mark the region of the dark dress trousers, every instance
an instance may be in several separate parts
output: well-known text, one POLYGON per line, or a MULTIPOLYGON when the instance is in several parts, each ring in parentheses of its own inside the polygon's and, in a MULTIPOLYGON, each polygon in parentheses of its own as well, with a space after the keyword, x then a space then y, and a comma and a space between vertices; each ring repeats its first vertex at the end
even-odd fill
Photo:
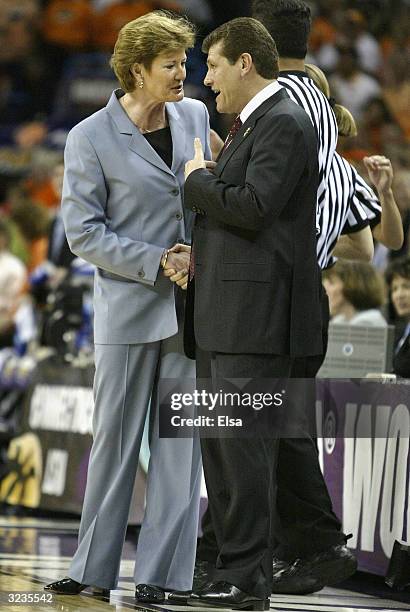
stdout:
MULTIPOLYGON (((321 552, 335 545, 344 544, 346 540, 340 521, 334 513, 331 500, 320 468, 316 441, 306 432, 304 438, 280 438, 277 456, 277 467, 276 471, 277 487, 276 505, 272 517, 276 533, 280 532, 280 540, 273 534, 274 556, 289 562, 321 552)), ((323 291, 322 299, 323 335, 324 354, 312 357, 292 359, 290 377, 295 378, 315 378, 324 360, 327 347, 328 335, 329 309, 327 294, 323 291)), ((216 564, 219 552, 209 506, 202 518, 202 535, 197 551, 197 559, 216 564)))
MULTIPOLYGON (((323 354, 322 331, 321 285, 316 253, 315 213, 318 178, 316 135, 310 120, 304 111, 290 100, 282 88, 253 112, 220 157, 213 174, 200 168, 190 175, 185 184, 185 205, 197 213, 194 232, 195 276, 188 288, 186 322, 186 346, 191 355, 196 341, 198 347, 197 377, 229 377, 290 377, 294 358, 302 359, 323 354)), ((278 533, 271 521, 275 499, 278 443, 273 432, 271 438, 201 440, 211 517, 215 528, 219 554, 216 564, 215 580, 225 580, 258 597, 267 597, 271 591, 273 533, 278 533)))

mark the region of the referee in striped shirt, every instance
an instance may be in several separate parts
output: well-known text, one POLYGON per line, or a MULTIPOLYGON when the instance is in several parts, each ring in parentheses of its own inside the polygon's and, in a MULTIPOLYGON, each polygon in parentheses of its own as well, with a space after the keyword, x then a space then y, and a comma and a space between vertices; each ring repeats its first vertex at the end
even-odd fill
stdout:
MULTIPOLYGON (((307 51, 307 41, 310 28, 310 11, 306 4, 298 0, 253 0, 253 16, 262 22, 275 40, 280 57, 280 73, 278 82, 286 88, 291 98, 306 110, 311 118, 318 137, 318 151, 320 182, 318 190, 318 259, 320 267, 324 269, 333 263, 332 251, 341 233, 349 231, 338 246, 345 256, 371 259, 373 250, 369 225, 378 239, 390 248, 399 248, 401 244, 400 235, 401 221, 394 204, 383 213, 379 200, 353 168, 335 152, 337 140, 337 122, 328 100, 315 86, 305 71, 304 59, 307 51)), ((274 565, 274 593, 302 594, 316 591, 344 580, 355 571, 357 565, 353 555, 346 546, 347 537, 341 532, 341 524, 333 512, 331 501, 319 465, 316 443, 310 438, 281 440, 278 465, 278 509, 282 531, 287 535, 288 547, 277 549, 274 565), (296 477, 301 472, 310 474, 310 478, 302 482, 296 477), (305 470, 297 470, 301 464, 305 470)), ((216 544, 209 515, 203 522, 204 534, 197 554, 196 579, 207 579, 215 562, 216 544)), ((324 359, 323 354, 306 369, 295 368, 294 377, 314 377, 324 359)), ((325 297, 324 308, 328 308, 325 297)))

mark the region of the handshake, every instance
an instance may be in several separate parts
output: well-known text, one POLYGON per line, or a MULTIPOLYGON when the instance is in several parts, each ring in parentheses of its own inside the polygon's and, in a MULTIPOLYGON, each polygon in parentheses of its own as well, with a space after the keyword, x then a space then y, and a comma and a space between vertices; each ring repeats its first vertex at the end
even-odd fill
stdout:
POLYGON ((187 288, 191 250, 191 246, 178 243, 165 252, 161 260, 161 264, 164 276, 168 278, 184 290, 188 289, 187 288))

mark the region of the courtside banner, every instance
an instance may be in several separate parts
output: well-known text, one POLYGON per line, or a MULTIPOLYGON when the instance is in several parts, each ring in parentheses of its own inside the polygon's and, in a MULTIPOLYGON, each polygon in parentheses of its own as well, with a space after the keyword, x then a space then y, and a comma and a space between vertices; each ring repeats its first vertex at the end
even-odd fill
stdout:
POLYGON ((318 445, 321 465, 336 514, 342 520, 344 533, 353 535, 347 545, 357 553, 359 569, 385 576, 395 541, 410 543, 410 457, 409 446, 410 424, 410 380, 371 382, 367 379, 338 380, 323 379, 317 381, 317 401, 318 445))

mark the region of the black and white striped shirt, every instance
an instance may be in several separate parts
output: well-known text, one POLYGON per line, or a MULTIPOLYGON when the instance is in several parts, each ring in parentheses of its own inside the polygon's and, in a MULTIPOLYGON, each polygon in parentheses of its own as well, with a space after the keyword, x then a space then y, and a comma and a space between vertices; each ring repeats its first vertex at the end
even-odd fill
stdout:
POLYGON ((380 217, 378 210, 379 203, 375 194, 349 162, 337 153, 335 153, 329 178, 327 206, 322 212, 321 219, 323 226, 328 227, 329 231, 320 234, 317 245, 318 262, 322 269, 328 268, 335 262, 335 258, 331 255, 340 234, 352 233, 360 230, 369 225, 378 224, 380 217))
POLYGON ((327 189, 333 155, 336 149, 338 134, 338 130, 335 116, 325 95, 319 90, 305 72, 299 71, 281 71, 279 74, 278 83, 285 87, 291 99, 305 110, 311 119, 317 135, 318 143, 319 181, 317 199, 318 204, 317 211, 317 221, 318 231, 321 231, 320 220, 320 211, 323 207, 327 196, 327 189))
POLYGON ((331 253, 341 233, 350 233, 362 229, 369 224, 376 224, 380 221, 381 206, 374 193, 352 166, 335 152, 337 140, 337 126, 334 114, 327 99, 303 71, 286 71, 279 74, 278 82, 285 87, 290 97, 308 113, 315 128, 318 138, 319 180, 317 216, 317 224, 319 230, 317 248, 319 266, 323 269, 334 263, 331 253))

